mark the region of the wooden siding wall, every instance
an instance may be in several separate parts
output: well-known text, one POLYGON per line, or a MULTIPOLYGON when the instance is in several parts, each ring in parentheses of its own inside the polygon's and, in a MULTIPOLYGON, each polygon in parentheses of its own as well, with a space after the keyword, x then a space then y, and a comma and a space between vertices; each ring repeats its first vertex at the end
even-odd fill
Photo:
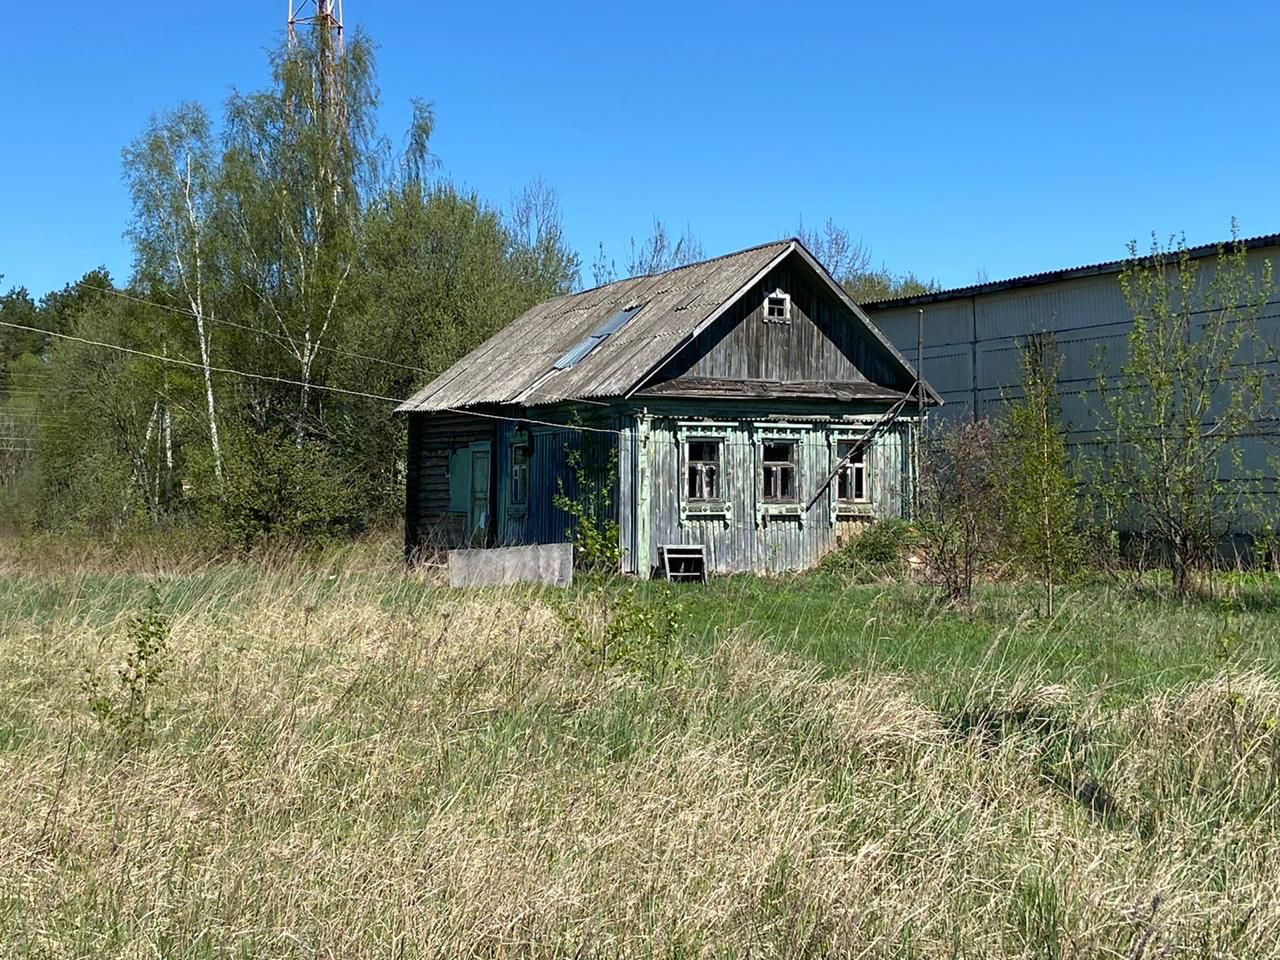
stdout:
MULTIPOLYGON (((765 436, 779 436, 781 428, 742 419, 726 430, 723 484, 732 508, 729 518, 691 516, 681 519, 681 497, 684 472, 680 419, 663 417, 652 419, 648 446, 650 461, 650 563, 660 564, 662 544, 705 544, 711 573, 778 572, 809 568, 856 533, 871 519, 902 515, 910 481, 909 426, 904 422, 879 435, 869 448, 868 467, 872 501, 869 517, 832 521, 833 481, 803 516, 770 516, 760 520, 756 512, 761 489, 760 444, 765 436)), ((828 441, 830 427, 848 428, 852 425, 813 423, 797 433, 799 469, 798 489, 801 506, 807 502, 835 464, 834 444, 828 441)), ((689 433, 698 433, 697 427, 687 427, 689 433)))
POLYGON ((704 544, 712 573, 791 571, 810 567, 857 532, 871 519, 903 515, 910 482, 910 422, 904 421, 877 437, 868 449, 867 465, 871 501, 864 516, 832 518, 833 482, 801 516, 760 515, 762 445, 766 437, 792 437, 797 440, 798 500, 804 506, 835 464, 835 439, 868 427, 877 417, 869 413, 845 418, 799 417, 789 422, 770 422, 765 411, 707 422, 699 420, 701 409, 688 415, 617 412, 594 424, 621 431, 601 433, 459 415, 414 414, 410 416, 406 511, 406 549, 441 549, 463 545, 467 521, 450 512, 449 454, 483 440, 492 443, 491 520, 488 543, 500 545, 559 542, 572 537, 572 518, 552 504, 558 491, 576 499, 583 494, 569 460, 570 450, 580 450, 588 471, 610 485, 610 518, 618 522, 624 572, 647 576, 660 563, 663 544, 704 544), (714 433, 724 439, 723 491, 731 509, 728 517, 681 515, 685 437, 714 433), (511 452, 516 441, 531 444, 528 503, 522 507, 511 503, 511 452))
MULTIPOLYGON (((507 420, 450 414, 409 414, 406 486, 406 549, 448 549, 466 545, 466 520, 452 512, 448 469, 450 454, 483 440, 491 443, 490 516, 489 545, 507 545, 561 542, 572 537, 573 519, 552 503, 561 490, 573 500, 582 495, 578 477, 569 464, 569 451, 580 449, 587 476, 597 475, 610 485, 610 520, 619 521, 619 498, 622 490, 617 471, 608 471, 611 454, 618 450, 617 434, 580 431, 507 420), (526 505, 513 505, 511 497, 511 463, 513 442, 520 435, 533 447, 529 463, 529 491, 526 505)), ((611 418, 606 425, 612 430, 616 420, 611 418)), ((525 411, 512 411, 513 418, 525 411)))
POLYGON ((821 286, 806 265, 794 257, 772 271, 665 366, 655 382, 688 377, 798 381, 872 382, 905 390, 911 386, 880 345, 858 327, 849 314, 848 308, 821 286), (791 297, 791 322, 765 321, 765 298, 779 288, 791 297))
MULTIPOLYGON (((577 476, 569 464, 569 452, 575 449, 580 451, 586 475, 607 483, 610 489, 610 519, 617 521, 620 486, 617 470, 609 470, 610 455, 618 450, 617 434, 583 431, 510 421, 500 421, 495 459, 498 466, 497 500, 498 542, 503 545, 554 543, 571 539, 574 525, 572 517, 554 506, 553 500, 562 489, 566 496, 575 500, 583 495, 577 476), (533 448, 529 463, 529 484, 528 503, 522 508, 511 503, 511 461, 513 440, 518 434, 527 437, 533 448)), ((590 426, 613 428, 615 420, 595 421, 590 426)))
POLYGON ((450 509, 450 488, 448 470, 450 453, 471 443, 495 440, 495 420, 458 414, 409 414, 408 447, 406 478, 406 513, 405 534, 407 551, 441 549, 460 546, 466 537, 466 520, 458 518, 450 509))

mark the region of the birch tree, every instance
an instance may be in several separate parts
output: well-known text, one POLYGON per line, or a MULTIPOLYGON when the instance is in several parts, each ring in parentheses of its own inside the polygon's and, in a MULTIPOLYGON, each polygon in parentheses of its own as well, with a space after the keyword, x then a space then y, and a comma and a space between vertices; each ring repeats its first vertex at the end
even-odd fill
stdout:
MULTIPOLYGON (((206 420, 215 474, 220 485, 224 479, 211 362, 212 325, 216 322, 216 291, 219 279, 218 246, 214 238, 217 167, 207 114, 199 104, 185 104, 171 112, 153 116, 145 131, 122 151, 123 169, 134 209, 129 234, 135 247, 139 277, 160 284, 179 298, 192 321, 202 370, 206 420)), ((157 412, 157 419, 168 422, 168 412, 157 412)))
POLYGON ((273 62, 274 88, 260 93, 233 95, 228 104, 223 188, 230 233, 228 244, 246 318, 251 319, 266 340, 282 348, 290 360, 288 376, 299 381, 294 422, 299 443, 315 415, 313 391, 324 350, 339 338, 357 258, 362 196, 381 175, 388 150, 375 131, 376 91, 369 43, 358 35, 340 52, 331 48, 326 31, 311 31, 276 53, 273 62))

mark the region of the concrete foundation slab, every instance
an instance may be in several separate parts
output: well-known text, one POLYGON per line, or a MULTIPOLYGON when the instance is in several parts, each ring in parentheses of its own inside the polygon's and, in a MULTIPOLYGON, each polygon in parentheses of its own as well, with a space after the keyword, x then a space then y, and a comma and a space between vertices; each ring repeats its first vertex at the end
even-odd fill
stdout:
POLYGON ((524 583, 542 583, 559 587, 571 586, 573 573, 573 545, 569 543, 547 544, 480 549, 461 549, 449 551, 449 574, 451 587, 494 586, 524 583))

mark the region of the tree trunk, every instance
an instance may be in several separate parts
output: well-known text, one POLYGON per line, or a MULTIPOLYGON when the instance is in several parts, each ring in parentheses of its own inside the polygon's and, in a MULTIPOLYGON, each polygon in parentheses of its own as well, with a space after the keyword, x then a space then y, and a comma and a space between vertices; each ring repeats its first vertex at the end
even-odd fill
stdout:
POLYGON ((212 381, 209 346, 202 313, 196 310, 196 324, 201 354, 203 378, 205 387, 207 415, 215 475, 221 487, 224 481, 220 444, 218 432, 212 381))

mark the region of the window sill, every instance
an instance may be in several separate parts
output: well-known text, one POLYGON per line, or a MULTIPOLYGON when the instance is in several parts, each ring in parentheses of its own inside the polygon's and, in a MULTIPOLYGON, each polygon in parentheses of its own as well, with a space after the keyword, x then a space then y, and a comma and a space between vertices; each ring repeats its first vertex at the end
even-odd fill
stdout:
POLYGON ((757 507, 757 514, 758 522, 763 523, 775 518, 795 518, 803 522, 806 515, 806 509, 803 503, 797 502, 760 502, 757 507))
POLYGON ((836 511, 837 516, 871 516, 874 512, 874 505, 871 501, 859 502, 851 502, 841 502, 837 504, 836 511))
POLYGON ((731 503, 727 501, 682 501, 680 513, 681 520, 692 518, 730 519, 732 515, 731 503))

